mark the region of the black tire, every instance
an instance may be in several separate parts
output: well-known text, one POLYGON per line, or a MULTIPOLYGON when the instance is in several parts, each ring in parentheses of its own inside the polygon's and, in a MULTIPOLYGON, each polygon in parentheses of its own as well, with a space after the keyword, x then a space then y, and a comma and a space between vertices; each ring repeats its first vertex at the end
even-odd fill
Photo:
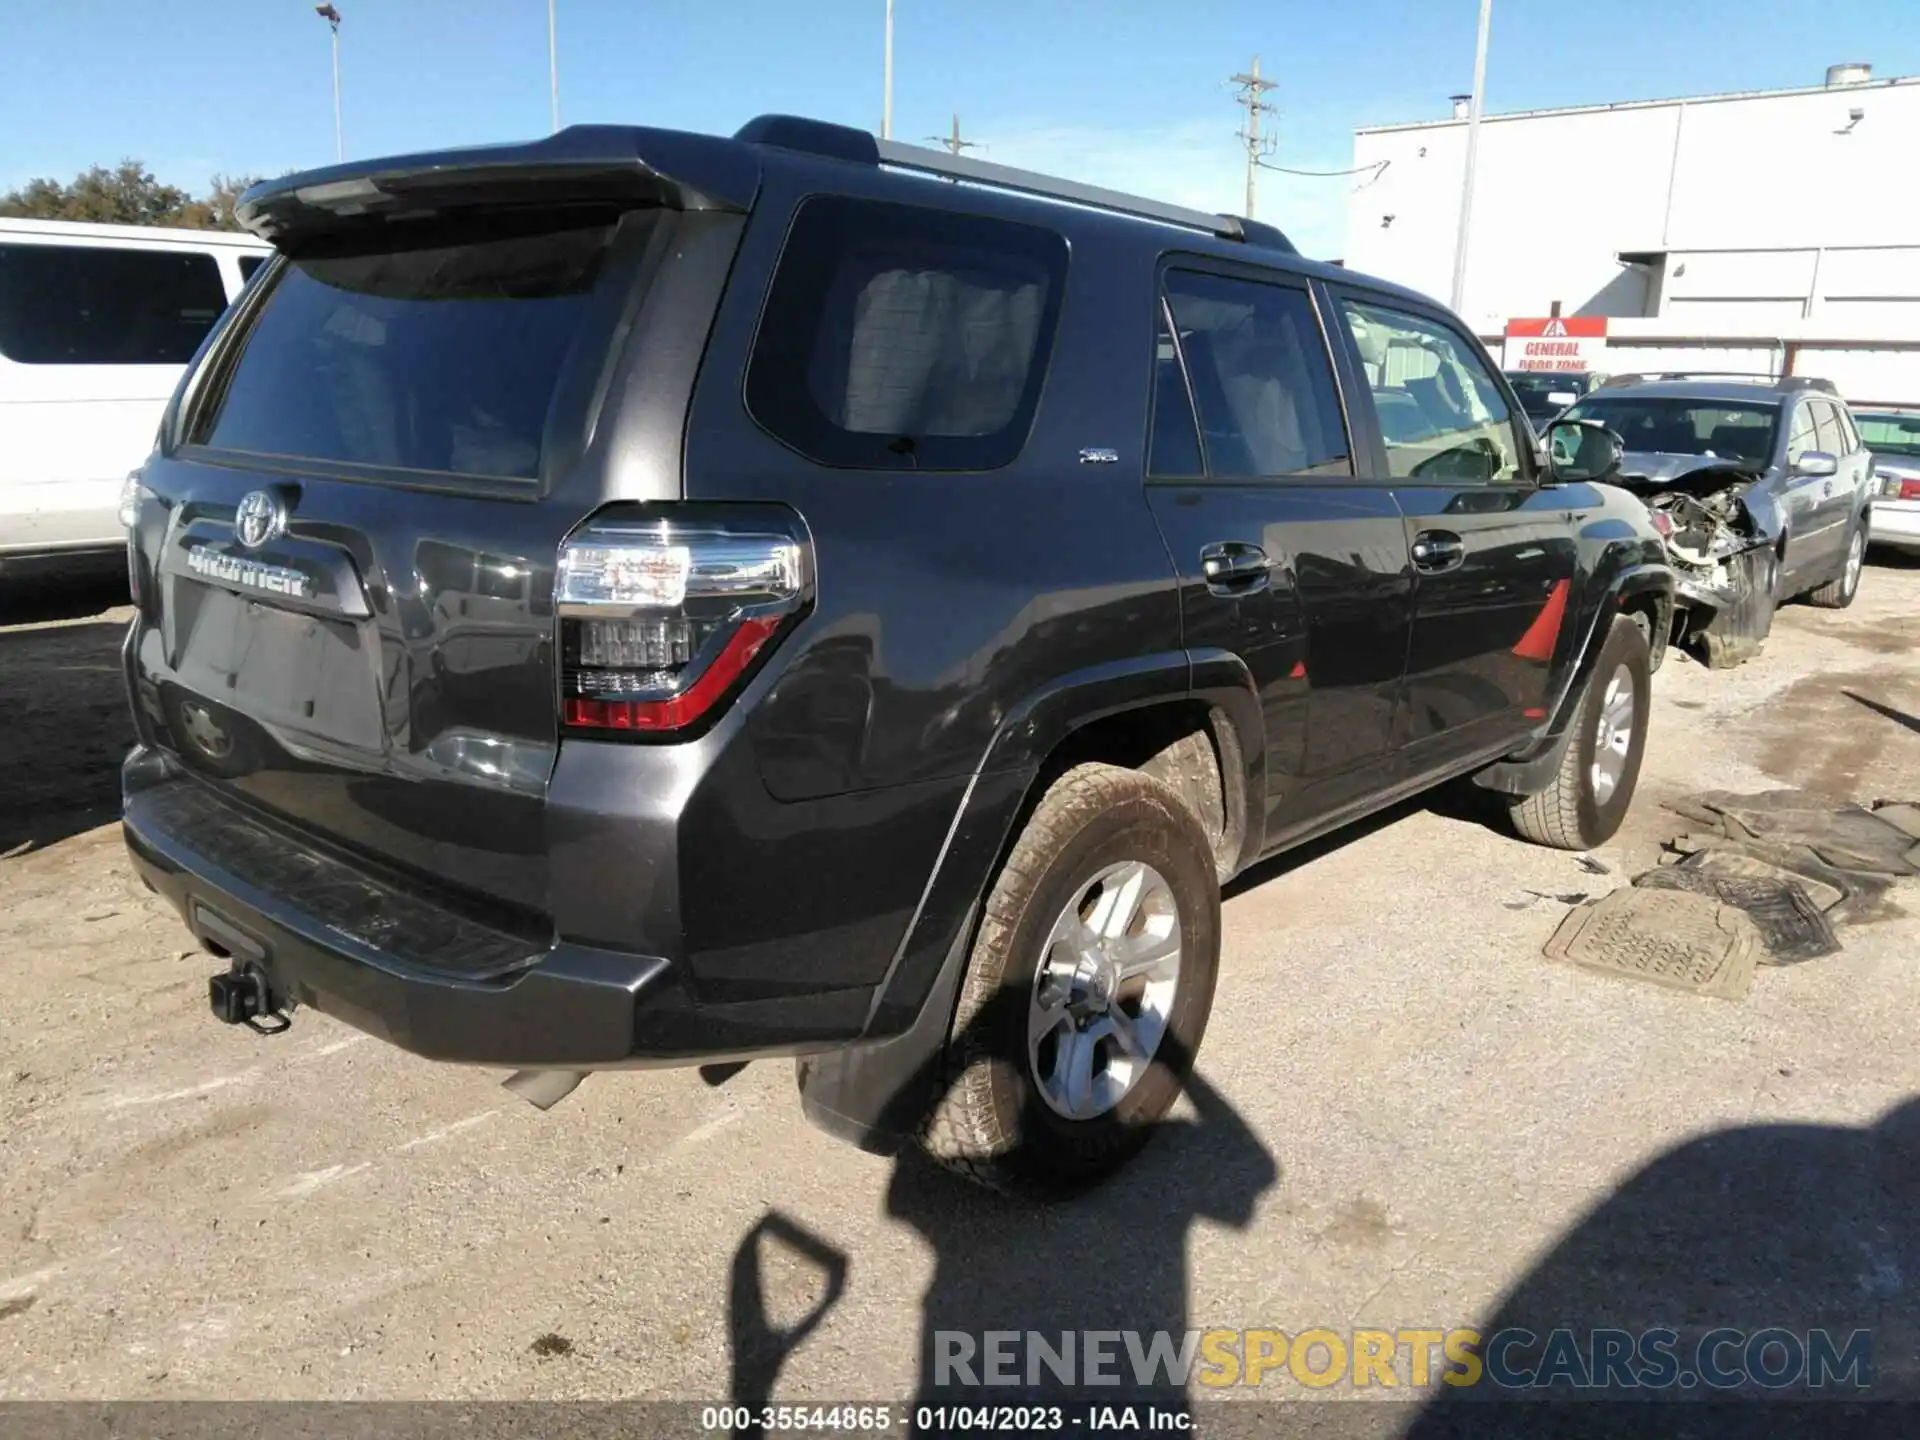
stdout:
POLYGON ((967 963, 935 1103, 921 1130, 921 1146, 941 1165, 1005 1193, 1045 1200, 1075 1193, 1116 1170, 1143 1147, 1178 1094, 1208 1022, 1217 971, 1220 899, 1209 840, 1192 810, 1166 785, 1138 771, 1087 763, 1070 770, 1051 785, 1019 835, 991 888, 967 963), (1058 1112, 1043 1097, 1028 1050, 1029 1012, 1042 955, 1055 922, 1106 867, 1128 861, 1144 862, 1164 877, 1180 927, 1182 950, 1164 1035, 1142 1076, 1103 1115, 1079 1121, 1058 1112))
POLYGON ((1735 604, 1716 613, 1708 626, 1695 637, 1700 660, 1710 669, 1732 669, 1759 655, 1769 633, 1778 606, 1779 558, 1771 549, 1758 549, 1746 552, 1728 563, 1741 596, 1735 604))
POLYGON ((1510 816, 1519 835, 1539 845, 1568 850, 1588 850, 1608 840, 1617 832, 1631 805, 1645 748, 1651 689, 1650 658, 1644 632, 1627 616, 1615 616, 1583 693, 1572 734, 1552 783, 1539 792, 1510 800, 1510 816), (1599 799, 1594 778, 1594 766, 1607 690, 1614 677, 1623 671, 1633 686, 1633 710, 1622 772, 1606 800, 1599 799))
POLYGON ((1207 837, 1213 855, 1216 881, 1223 885, 1234 875, 1245 824, 1242 805, 1229 806, 1222 779, 1223 762, 1238 763, 1237 751, 1225 756, 1216 755, 1213 738, 1205 731, 1191 731, 1162 749, 1138 767, 1141 773, 1166 784, 1193 811, 1207 837))
POLYGON ((1848 538, 1839 573, 1831 580, 1809 592, 1806 598, 1814 606, 1831 609, 1844 609, 1852 604, 1857 594, 1864 564, 1868 528, 1858 516, 1848 531, 1848 538))

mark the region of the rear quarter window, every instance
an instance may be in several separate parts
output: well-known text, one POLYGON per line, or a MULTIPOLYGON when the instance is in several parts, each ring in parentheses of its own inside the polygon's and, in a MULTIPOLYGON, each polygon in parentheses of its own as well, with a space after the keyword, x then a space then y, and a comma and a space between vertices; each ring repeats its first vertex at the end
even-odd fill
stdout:
POLYGON ((989 470, 1016 459, 1031 428, 1052 347, 1067 264, 1065 239, 1042 227, 909 205, 821 195, 804 201, 796 212, 766 299, 745 379, 747 410, 762 428, 809 459, 835 468, 989 470))
POLYGON ((64 245, 0 244, 0 354, 17 363, 35 365, 183 365, 189 361, 228 303, 216 260, 206 253, 64 245))

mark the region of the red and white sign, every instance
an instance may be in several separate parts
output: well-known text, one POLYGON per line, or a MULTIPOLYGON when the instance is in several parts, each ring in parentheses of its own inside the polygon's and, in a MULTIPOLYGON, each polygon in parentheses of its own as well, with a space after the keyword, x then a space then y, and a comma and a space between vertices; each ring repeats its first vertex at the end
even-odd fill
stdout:
POLYGON ((1573 372, 1604 370, 1607 330, 1606 316, 1510 319, 1505 327, 1503 365, 1508 371, 1573 372))

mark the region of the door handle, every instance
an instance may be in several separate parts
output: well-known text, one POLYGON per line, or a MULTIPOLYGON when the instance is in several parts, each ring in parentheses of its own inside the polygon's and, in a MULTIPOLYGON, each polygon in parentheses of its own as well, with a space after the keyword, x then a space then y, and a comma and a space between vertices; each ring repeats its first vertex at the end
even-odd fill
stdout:
POLYGON ((1242 595, 1264 589, 1270 581, 1271 562, 1265 551, 1258 546, 1242 542, 1219 542, 1205 546, 1200 554, 1202 572, 1210 592, 1221 595, 1242 595))
POLYGON ((1442 573, 1459 567, 1464 561, 1466 554, 1466 545, 1459 535, 1447 531, 1431 530, 1418 533, 1411 548, 1411 557, 1415 568, 1425 573, 1442 573))

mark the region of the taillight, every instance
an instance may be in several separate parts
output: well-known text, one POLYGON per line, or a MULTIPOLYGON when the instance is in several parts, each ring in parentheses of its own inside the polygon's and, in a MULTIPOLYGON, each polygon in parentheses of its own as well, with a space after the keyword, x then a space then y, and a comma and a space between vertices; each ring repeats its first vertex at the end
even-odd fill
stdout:
POLYGON ((1910 478, 1882 472, 1880 476, 1882 482, 1881 491, 1884 498, 1907 500, 1920 500, 1920 478, 1910 478))
POLYGON ((1655 509, 1649 512, 1653 526, 1663 539, 1671 537, 1674 531, 1674 524, 1672 518, 1664 511, 1655 509))
POLYGON ((755 508, 724 516, 685 507, 620 507, 597 516, 565 542, 559 554, 555 595, 560 624, 562 721, 571 730, 658 736, 684 731, 722 707, 783 628, 807 606, 811 588, 811 552, 797 518, 755 508))

